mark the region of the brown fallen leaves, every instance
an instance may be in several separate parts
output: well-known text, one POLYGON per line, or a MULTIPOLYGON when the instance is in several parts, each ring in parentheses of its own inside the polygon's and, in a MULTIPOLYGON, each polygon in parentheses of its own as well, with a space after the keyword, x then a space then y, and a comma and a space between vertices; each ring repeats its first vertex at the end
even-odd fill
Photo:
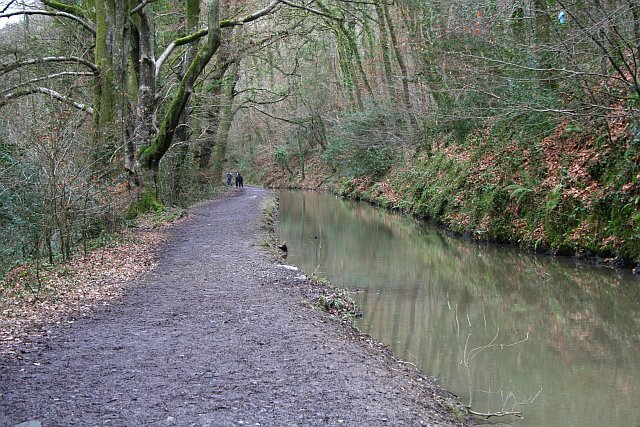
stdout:
POLYGON ((51 333, 53 327, 64 322, 70 323, 89 312, 95 306, 108 304, 122 295, 127 286, 134 279, 152 268, 157 262, 158 249, 167 240, 168 236, 164 228, 148 230, 139 228, 128 230, 120 236, 117 243, 94 250, 85 257, 78 257, 64 263, 53 266, 23 265, 10 272, 0 284, 0 355, 18 357, 27 349, 51 333))

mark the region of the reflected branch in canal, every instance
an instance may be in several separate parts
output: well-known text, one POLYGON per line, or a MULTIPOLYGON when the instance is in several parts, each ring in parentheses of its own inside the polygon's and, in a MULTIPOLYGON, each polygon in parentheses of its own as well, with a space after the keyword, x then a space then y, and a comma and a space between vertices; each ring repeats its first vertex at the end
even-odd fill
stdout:
POLYGON ((283 192, 281 196, 278 237, 291 243, 288 263, 326 277, 333 283, 358 291, 353 297, 365 314, 357 323, 362 330, 390 346, 400 359, 409 360, 425 372, 439 377, 443 385, 483 412, 509 410, 515 402, 528 404, 532 395, 538 398, 526 409, 526 419, 517 422, 520 427, 556 426, 611 427, 640 426, 640 368, 640 279, 627 272, 577 263, 571 260, 526 253, 507 246, 485 245, 454 237, 435 228, 359 203, 344 201, 327 194, 283 192), (501 332, 493 343, 515 344, 529 332, 528 341, 509 347, 492 347, 473 355, 471 351, 491 343, 496 333, 497 325, 501 332), (475 396, 467 398, 469 373, 461 363, 466 343, 469 362, 475 396), (456 304, 459 316, 459 337, 457 341, 454 314, 456 304), (315 236, 322 237, 322 249, 318 251, 315 236), (469 323, 474 327, 467 344, 469 323), (544 393, 536 396, 542 386, 544 393))
MULTIPOLYGON (((476 392, 484 392, 490 396, 497 393, 504 394, 502 388, 498 392, 484 391, 475 388, 472 372, 472 363, 477 356, 486 351, 493 348, 498 348, 503 349, 516 346, 524 343, 529 340, 529 332, 527 332, 525 338, 509 343, 500 343, 498 340, 500 333, 500 327, 498 326, 495 334, 489 342, 485 344, 474 346, 470 344, 473 333, 473 324, 468 313, 466 314, 466 318, 469 330, 462 346, 462 334, 458 312, 458 305, 455 305, 454 320, 456 334, 456 338, 461 359, 460 364, 464 367, 466 372, 469 397, 468 407, 471 408, 474 404, 473 400, 476 392)), ((511 415, 522 416, 521 412, 513 410, 518 406, 532 403, 539 394, 541 390, 532 398, 528 399, 523 402, 518 402, 513 391, 509 388, 506 398, 502 399, 501 410, 497 411, 492 411, 490 407, 488 412, 483 414, 477 413, 475 415, 490 416, 498 416, 511 415), (512 400, 513 402, 509 409, 505 409, 512 400)), ((486 317, 483 310, 483 315, 485 330, 487 329, 486 317)), ((451 306, 448 302, 449 309, 451 310, 451 306)))

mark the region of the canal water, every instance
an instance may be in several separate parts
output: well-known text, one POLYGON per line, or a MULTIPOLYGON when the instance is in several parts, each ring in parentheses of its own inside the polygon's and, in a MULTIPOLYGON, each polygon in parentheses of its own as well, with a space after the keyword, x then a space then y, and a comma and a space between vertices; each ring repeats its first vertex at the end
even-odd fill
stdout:
POLYGON ((358 323, 360 329, 390 346, 399 358, 438 378, 440 384, 455 393, 478 412, 522 412, 525 418, 506 417, 499 419, 500 425, 568 427, 640 426, 640 279, 627 272, 601 267, 578 264, 568 260, 530 254, 511 247, 480 244, 448 235, 443 231, 363 203, 347 201, 328 194, 281 191, 278 236, 289 248, 287 263, 298 266, 308 274, 327 278, 332 284, 350 289, 364 314, 358 323))

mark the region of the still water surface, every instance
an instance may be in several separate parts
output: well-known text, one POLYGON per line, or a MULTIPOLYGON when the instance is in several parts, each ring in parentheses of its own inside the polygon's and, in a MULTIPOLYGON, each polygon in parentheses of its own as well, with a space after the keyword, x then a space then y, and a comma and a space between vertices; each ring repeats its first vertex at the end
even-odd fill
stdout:
POLYGON ((361 329, 389 345, 398 357, 419 367, 423 372, 438 377, 440 383, 480 412, 523 411, 525 419, 509 417, 501 420, 506 426, 640 426, 640 280, 627 272, 576 264, 568 260, 532 255, 509 247, 478 244, 454 237, 410 219, 360 203, 342 200, 326 193, 281 192, 278 236, 289 248, 288 263, 329 279, 332 283, 355 291, 355 298, 364 313, 358 324, 361 329))

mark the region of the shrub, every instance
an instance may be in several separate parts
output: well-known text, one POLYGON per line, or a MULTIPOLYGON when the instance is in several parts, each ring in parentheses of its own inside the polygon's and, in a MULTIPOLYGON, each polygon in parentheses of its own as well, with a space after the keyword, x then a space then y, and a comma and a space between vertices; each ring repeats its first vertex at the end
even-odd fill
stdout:
POLYGON ((396 156, 395 148, 402 140, 402 125, 398 115, 383 109, 370 109, 365 111, 346 113, 338 118, 328 138, 329 143, 324 153, 325 160, 343 176, 366 177, 378 178, 384 175, 394 163, 396 156))

